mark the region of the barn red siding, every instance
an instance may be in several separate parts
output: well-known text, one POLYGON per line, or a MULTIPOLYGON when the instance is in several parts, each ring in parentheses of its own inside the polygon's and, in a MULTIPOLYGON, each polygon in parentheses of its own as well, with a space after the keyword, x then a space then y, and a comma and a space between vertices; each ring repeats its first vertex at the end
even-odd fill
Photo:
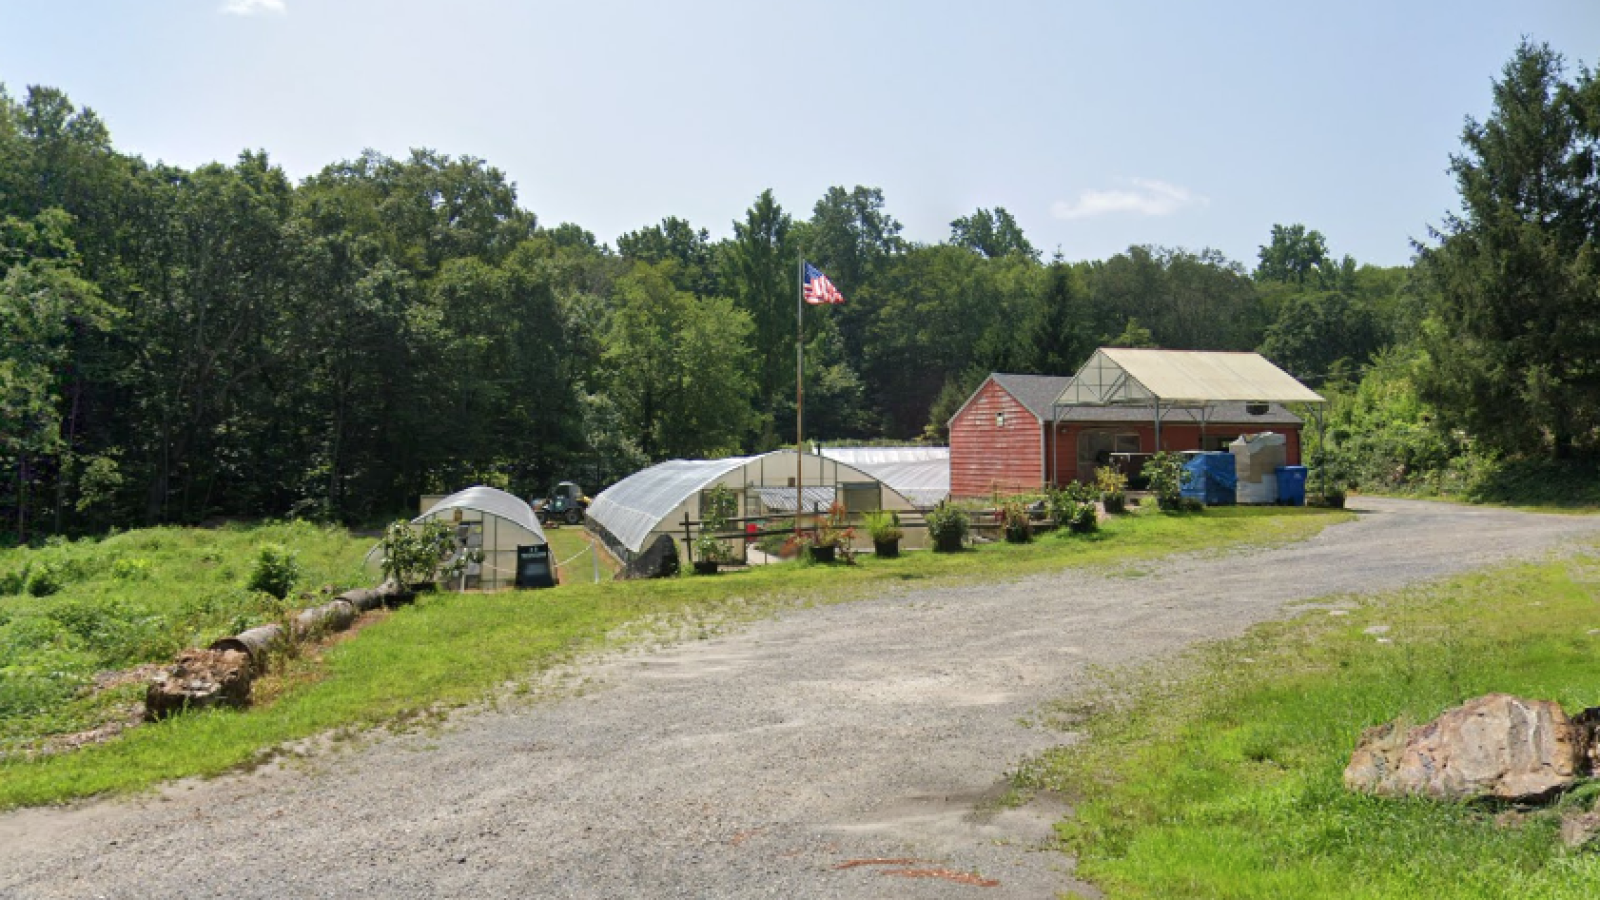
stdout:
MULTIPOLYGON (((1057 426, 1058 440, 1049 441, 1053 457, 1053 470, 1046 475, 1057 485, 1079 479, 1077 468, 1077 451, 1079 434, 1086 429, 1122 434, 1138 434, 1141 453, 1155 452, 1154 423, 1108 423, 1102 424, 1066 423, 1057 426)), ((1286 435, 1286 465, 1301 465, 1300 426, 1284 424, 1263 425, 1259 423, 1243 424, 1208 423, 1205 434, 1211 437, 1225 437, 1231 440, 1242 434, 1272 431, 1286 435)), ((1162 429, 1162 448, 1173 452, 1200 449, 1200 429, 1197 424, 1177 423, 1164 423, 1162 429)), ((952 442, 952 467, 956 464, 956 453, 952 442)), ((952 473, 952 489, 954 493, 954 467, 952 473)))
POLYGON ((1041 423, 1033 414, 991 378, 975 394, 950 423, 951 495, 958 497, 987 497, 997 493, 1011 493, 1040 490, 1044 482, 1041 423), (996 414, 1004 412, 1004 426, 996 426, 996 414))

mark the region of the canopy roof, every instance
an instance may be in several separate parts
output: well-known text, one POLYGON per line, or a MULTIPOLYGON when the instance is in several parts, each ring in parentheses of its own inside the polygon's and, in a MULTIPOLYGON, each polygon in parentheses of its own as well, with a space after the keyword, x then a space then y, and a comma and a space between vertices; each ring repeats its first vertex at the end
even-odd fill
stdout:
POLYGON ((494 488, 483 486, 474 486, 444 497, 421 515, 414 519, 412 523, 421 523, 457 508, 473 510, 509 521, 533 533, 540 543, 547 543, 547 539, 532 509, 526 502, 511 494, 494 488))
POLYGON ((730 457, 710 460, 670 460, 632 474, 603 491, 595 498, 588 511, 589 516, 599 523, 627 548, 636 552, 641 549, 645 538, 654 530, 659 522, 686 499, 756 457, 730 457))
POLYGON ((947 498, 950 492, 950 451, 948 447, 861 447, 857 448, 825 448, 820 452, 823 456, 849 465, 871 476, 904 496, 915 506, 922 508, 930 507, 947 498))
POLYGON ((1220 401, 1300 403, 1324 403, 1325 399, 1256 353, 1191 351, 1118 348, 1099 348, 1069 382, 1054 402, 1058 405, 1151 405, 1157 402, 1178 405, 1203 405, 1220 401))

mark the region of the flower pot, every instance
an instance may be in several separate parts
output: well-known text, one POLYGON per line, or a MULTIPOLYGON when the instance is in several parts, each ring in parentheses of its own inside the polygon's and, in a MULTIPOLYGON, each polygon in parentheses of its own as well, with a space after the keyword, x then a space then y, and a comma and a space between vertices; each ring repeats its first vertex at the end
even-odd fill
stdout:
POLYGON ((899 538, 883 541, 873 540, 875 555, 879 558, 896 558, 899 554, 899 538))
POLYGON ((718 573, 719 562, 715 560, 695 560, 693 563, 693 568, 696 574, 703 575, 712 575, 718 573))
POLYGON ((809 554, 813 562, 829 563, 834 562, 836 557, 836 546, 832 544, 825 545, 813 545, 809 547, 809 554))
POLYGON ((935 551, 948 553, 953 552, 959 552, 962 548, 962 537, 958 534, 944 534, 935 537, 935 551))

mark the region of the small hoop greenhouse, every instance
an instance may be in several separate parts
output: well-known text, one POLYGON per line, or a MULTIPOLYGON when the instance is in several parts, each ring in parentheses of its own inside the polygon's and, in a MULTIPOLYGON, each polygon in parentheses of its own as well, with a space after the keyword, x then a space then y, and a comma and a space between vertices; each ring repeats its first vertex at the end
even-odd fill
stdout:
MULTIPOLYGON (((618 558, 627 563, 664 533, 677 540, 684 536, 684 519, 698 523, 702 516, 701 500, 705 492, 720 485, 731 489, 738 503, 738 518, 759 519, 765 516, 792 517, 795 511, 797 464, 801 467, 801 498, 807 513, 825 513, 837 499, 853 516, 874 510, 913 511, 917 508, 908 498, 865 471, 837 460, 810 454, 798 457, 794 450, 783 450, 755 456, 702 460, 670 460, 633 474, 597 495, 587 514, 589 526, 618 558)), ((871 546, 863 533, 858 539, 871 546)))
MULTIPOLYGON (((547 587, 555 585, 555 573, 545 534, 529 504, 514 495, 491 487, 473 486, 440 499, 411 521, 415 526, 429 521, 443 522, 455 528, 458 555, 482 550, 482 562, 468 562, 463 579, 440 587, 491 590, 500 590, 513 587, 547 587)), ((377 566, 382 548, 376 547, 368 555, 368 566, 377 566)))

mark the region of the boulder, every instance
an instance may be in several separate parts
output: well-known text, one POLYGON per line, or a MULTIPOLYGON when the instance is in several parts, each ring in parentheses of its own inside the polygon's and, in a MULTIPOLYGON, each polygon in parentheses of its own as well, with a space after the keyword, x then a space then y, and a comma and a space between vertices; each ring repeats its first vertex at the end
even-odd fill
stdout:
POLYGON ((147 689, 145 715, 146 721, 155 721, 188 709, 201 709, 217 706, 244 707, 249 701, 252 674, 249 654, 235 650, 215 650, 189 649, 180 653, 173 665, 157 673, 147 689))
POLYGON ((676 575, 681 567, 676 544, 672 537, 662 534, 625 566, 617 576, 618 580, 670 577, 676 575))
POLYGON ((1564 815, 1560 824, 1560 837, 1564 846, 1571 850, 1585 849, 1593 846, 1600 835, 1600 812, 1591 811, 1589 812, 1574 812, 1564 815))
POLYGON ((1403 733, 1394 722, 1365 731, 1343 776, 1346 788, 1388 797, 1419 796, 1450 800, 1490 798, 1508 801, 1529 801, 1547 798, 1571 787, 1587 769, 1587 747, 1580 732, 1555 702, 1523 699, 1508 694, 1490 694, 1445 712, 1433 722, 1403 733))

